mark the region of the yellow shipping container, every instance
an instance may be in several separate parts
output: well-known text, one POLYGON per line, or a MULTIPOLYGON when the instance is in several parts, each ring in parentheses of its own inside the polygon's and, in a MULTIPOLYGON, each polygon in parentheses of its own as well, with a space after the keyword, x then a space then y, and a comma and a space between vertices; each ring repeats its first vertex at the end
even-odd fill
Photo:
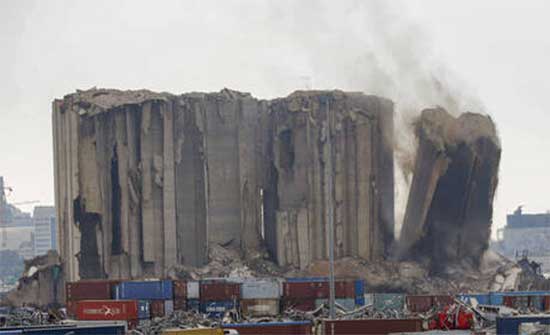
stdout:
POLYGON ((194 329, 170 329, 163 331, 162 335, 224 335, 224 330, 219 328, 196 328, 194 329))

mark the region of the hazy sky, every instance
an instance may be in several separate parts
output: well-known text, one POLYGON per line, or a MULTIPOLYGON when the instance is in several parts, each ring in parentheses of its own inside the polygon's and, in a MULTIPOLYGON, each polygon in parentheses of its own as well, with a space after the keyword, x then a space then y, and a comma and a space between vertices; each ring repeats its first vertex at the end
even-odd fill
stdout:
POLYGON ((497 226, 505 224, 505 215, 524 203, 526 211, 539 212, 550 209, 549 191, 550 187, 550 65, 550 1, 426 1, 258 1, 45 1, 1 0, 0 5, 0 151, 1 155, 0 173, 14 189, 11 202, 38 200, 43 204, 54 204, 51 120, 51 101, 75 90, 94 86, 127 89, 141 88, 178 93, 189 91, 217 91, 225 87, 250 92, 261 99, 286 95, 294 90, 309 87, 319 89, 339 88, 387 95, 398 103, 398 112, 404 114, 438 101, 432 94, 428 81, 435 76, 467 110, 483 110, 495 120, 502 142, 503 152, 494 221, 497 226))

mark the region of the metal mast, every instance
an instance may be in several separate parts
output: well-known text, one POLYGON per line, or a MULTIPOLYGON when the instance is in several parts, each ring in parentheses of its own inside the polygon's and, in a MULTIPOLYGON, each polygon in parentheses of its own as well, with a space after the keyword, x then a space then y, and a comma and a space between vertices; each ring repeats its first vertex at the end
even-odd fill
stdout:
POLYGON ((334 265, 334 221, 333 208, 334 204, 333 199, 333 182, 332 151, 332 119, 330 111, 330 102, 327 96, 326 105, 326 115, 327 119, 325 124, 326 140, 328 155, 327 161, 325 163, 325 180, 327 184, 326 190, 327 208, 328 238, 329 250, 329 314, 331 319, 335 319, 336 315, 335 310, 335 288, 334 265))

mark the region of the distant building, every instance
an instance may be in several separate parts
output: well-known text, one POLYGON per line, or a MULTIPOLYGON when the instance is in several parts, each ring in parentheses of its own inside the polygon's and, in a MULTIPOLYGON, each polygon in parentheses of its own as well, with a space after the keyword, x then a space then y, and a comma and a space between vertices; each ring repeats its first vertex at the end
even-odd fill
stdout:
POLYGON ((32 234, 31 236, 31 241, 25 241, 21 243, 17 252, 22 257, 26 260, 31 259, 35 257, 34 247, 32 239, 32 234))
POLYGON ((57 250, 57 238, 56 240, 57 231, 55 207, 51 206, 35 206, 32 219, 34 227, 34 250, 35 256, 46 254, 50 250, 57 250))
POLYGON ((542 270, 546 273, 550 273, 550 213, 532 214, 523 214, 521 206, 512 214, 507 215, 507 224, 504 228, 499 230, 497 235, 498 241, 496 246, 498 250, 506 256, 513 259, 525 256, 532 260, 542 263, 542 270))

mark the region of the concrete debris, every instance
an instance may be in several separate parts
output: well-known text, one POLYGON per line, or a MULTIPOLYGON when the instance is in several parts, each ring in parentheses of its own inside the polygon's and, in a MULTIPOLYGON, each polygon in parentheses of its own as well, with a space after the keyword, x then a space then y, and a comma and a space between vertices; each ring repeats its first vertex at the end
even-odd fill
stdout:
POLYGON ((493 200, 498 181, 498 172, 501 150, 494 123, 489 117, 471 113, 466 113, 454 118, 442 108, 424 110, 416 123, 416 134, 418 141, 415 168, 399 243, 398 250, 400 259, 428 259, 431 265, 431 272, 442 272, 452 263, 468 264, 475 268, 479 267, 482 256, 488 248, 492 220, 493 200))
POLYGON ((31 260, 25 261, 25 269, 23 275, 19 280, 17 288, 9 292, 4 300, 4 304, 17 307, 30 306, 45 308, 52 306, 60 306, 64 301, 64 280, 62 263, 56 251, 49 251, 46 255, 37 257, 31 260))
POLYGON ((393 240, 394 221, 393 132, 393 102, 382 98, 338 91, 318 91, 296 92, 285 98, 268 101, 256 99, 249 94, 225 89, 218 93, 192 93, 176 95, 146 91, 127 91, 92 89, 71 94, 53 102, 56 203, 60 225, 60 249, 68 279, 166 277, 181 267, 200 267, 206 265, 213 246, 233 247, 244 257, 261 252, 264 244, 270 256, 279 266, 304 269, 313 261, 327 259, 327 175, 333 174, 334 215, 337 257, 351 256, 371 260, 384 258, 393 240), (333 136, 333 152, 328 152, 327 136, 333 136))

